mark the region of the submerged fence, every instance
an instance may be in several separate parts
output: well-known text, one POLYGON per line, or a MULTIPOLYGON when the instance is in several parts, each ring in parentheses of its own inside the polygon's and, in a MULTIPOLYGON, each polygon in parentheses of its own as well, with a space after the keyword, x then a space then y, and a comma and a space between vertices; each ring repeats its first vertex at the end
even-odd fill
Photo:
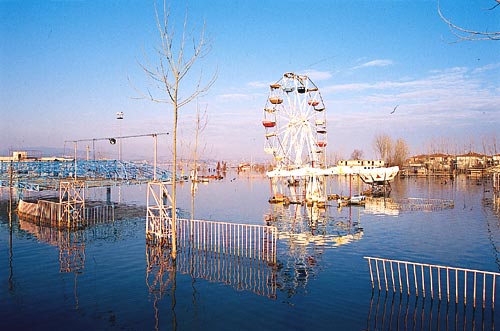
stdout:
POLYGON ((376 205, 382 207, 393 210, 410 211, 434 211, 451 208, 454 208, 454 200, 439 199, 417 198, 409 198, 401 199, 396 201, 390 198, 379 198, 367 197, 366 204, 372 205, 376 205))
POLYGON ((17 210, 20 216, 25 217, 37 223, 43 224, 54 227, 62 227, 75 228, 113 221, 115 216, 114 214, 115 210, 114 205, 99 205, 86 207, 82 209, 82 215, 78 218, 68 217, 65 212, 63 203, 46 200, 38 200, 37 203, 20 200, 17 210))
POLYGON ((468 305, 468 300, 472 300, 472 304, 475 309, 476 301, 482 299, 483 310, 488 302, 493 310, 494 308, 497 289, 496 283, 500 273, 470 269, 438 265, 427 264, 373 257, 363 257, 368 260, 372 288, 378 287, 379 291, 385 288, 386 293, 390 288, 394 292, 406 292, 408 296, 412 294, 418 297, 420 293, 425 298, 428 294, 432 299, 437 298, 440 302, 445 296, 448 304, 452 298, 457 305, 461 299, 464 305, 468 305))
POLYGON ((276 298, 276 253, 278 232, 276 227, 269 226, 177 218, 176 223, 177 245, 178 251, 175 265, 171 260, 170 254, 171 234, 171 220, 170 216, 160 222, 153 217, 150 224, 146 227, 148 273, 147 282, 151 292, 162 295, 170 282, 172 270, 191 275, 195 278, 200 278, 229 285, 239 290, 249 291, 272 298, 276 298))
POLYGON ((177 225, 178 243, 181 248, 191 248, 202 251, 250 259, 266 261, 270 263, 276 263, 276 245, 278 232, 276 227, 270 226, 232 223, 201 220, 177 219, 177 225))
MULTIPOLYGON (((276 245, 278 233, 277 228, 273 226, 255 225, 213 221, 183 219, 177 218, 176 223, 177 244, 180 249, 194 249, 209 253, 235 256, 241 258, 245 258, 265 261, 271 263, 276 263, 276 245)), ((163 231, 156 231, 157 226, 147 227, 146 234, 146 238, 149 244, 160 243, 165 243, 171 241, 171 220, 167 219, 160 227, 166 229, 163 231)))

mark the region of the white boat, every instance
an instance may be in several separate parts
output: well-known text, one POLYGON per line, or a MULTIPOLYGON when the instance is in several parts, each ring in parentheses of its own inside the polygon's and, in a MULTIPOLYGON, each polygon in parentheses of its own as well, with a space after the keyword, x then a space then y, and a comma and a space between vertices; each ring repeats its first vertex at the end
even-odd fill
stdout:
POLYGON ((368 184, 383 184, 392 181, 399 171, 399 167, 396 166, 392 167, 385 167, 371 168, 360 166, 334 166, 326 169, 318 168, 304 167, 290 170, 282 169, 277 169, 267 172, 267 176, 271 178, 276 177, 296 177, 328 175, 359 175, 364 182, 368 184))
POLYGON ((361 205, 365 204, 366 198, 366 196, 362 195, 355 195, 349 198, 349 204, 354 205, 361 205))

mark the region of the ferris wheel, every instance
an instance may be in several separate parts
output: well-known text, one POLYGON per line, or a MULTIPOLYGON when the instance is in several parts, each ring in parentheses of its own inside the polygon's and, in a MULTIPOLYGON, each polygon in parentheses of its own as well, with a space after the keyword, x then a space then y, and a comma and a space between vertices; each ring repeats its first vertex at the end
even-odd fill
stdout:
POLYGON ((325 107, 319 89, 307 76, 290 73, 285 73, 282 78, 275 83, 270 85, 270 92, 263 113, 262 123, 266 131, 264 151, 274 157, 276 169, 295 169, 305 167, 321 167, 325 162, 327 139, 326 114, 325 107))

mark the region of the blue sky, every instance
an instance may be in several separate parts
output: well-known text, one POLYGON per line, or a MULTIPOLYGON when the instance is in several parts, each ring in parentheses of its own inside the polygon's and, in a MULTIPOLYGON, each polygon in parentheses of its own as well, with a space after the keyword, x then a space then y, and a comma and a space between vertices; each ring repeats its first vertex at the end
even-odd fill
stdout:
MULTIPOLYGON (((458 41, 437 13, 437 1, 318 0, 256 1, 215 0, 211 1, 172 1, 172 20, 179 35, 187 7, 189 29, 197 33, 205 20, 212 51, 194 66, 183 88, 188 92, 202 71, 205 78, 218 71, 217 81, 207 95, 180 109, 180 150, 183 157, 189 157, 194 135, 194 118, 197 107, 207 110, 208 124, 201 134, 202 157, 232 160, 267 160, 263 150, 265 132, 261 123, 270 83, 279 80, 286 71, 307 74, 319 88, 327 108, 329 155, 348 158, 354 149, 361 149, 366 157, 374 157, 373 140, 378 133, 405 139, 414 155, 442 147, 450 152, 465 152, 470 146, 482 153, 483 141, 500 141, 500 41, 458 41), (389 114, 397 104, 397 112, 389 114)), ((146 89, 151 85, 138 63, 156 62, 155 48, 159 43, 152 1, 0 1, 0 152, 5 155, 10 149, 38 149, 48 147, 73 149, 64 141, 171 131, 172 115, 170 106, 136 98, 138 94, 133 88, 146 89), (124 111, 125 119, 118 122, 115 113, 124 111)), ((483 10, 494 4, 493 0, 464 1, 441 0, 441 11, 454 22, 467 28, 488 31, 500 31, 500 7, 493 11, 483 10)), ((146 137, 123 140, 123 157, 131 159, 152 158, 153 141, 146 137)), ((117 147, 100 141, 95 148, 98 156, 117 157, 117 147)), ((166 158, 170 156, 171 142, 167 136, 160 138, 160 154, 166 158)), ((83 151, 85 142, 77 147, 83 151)))

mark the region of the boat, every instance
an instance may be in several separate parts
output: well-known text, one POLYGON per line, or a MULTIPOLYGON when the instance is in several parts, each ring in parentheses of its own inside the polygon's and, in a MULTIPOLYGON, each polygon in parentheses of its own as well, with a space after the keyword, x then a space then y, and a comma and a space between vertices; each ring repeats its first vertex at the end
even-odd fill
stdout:
POLYGON ((366 201, 366 196, 364 195, 353 195, 355 196, 351 196, 348 201, 348 204, 353 205, 364 205, 366 201))
POLYGON ((277 193, 267 201, 269 201, 269 203, 274 204, 281 203, 286 204, 284 205, 290 204, 290 199, 286 196, 280 193, 277 193))

